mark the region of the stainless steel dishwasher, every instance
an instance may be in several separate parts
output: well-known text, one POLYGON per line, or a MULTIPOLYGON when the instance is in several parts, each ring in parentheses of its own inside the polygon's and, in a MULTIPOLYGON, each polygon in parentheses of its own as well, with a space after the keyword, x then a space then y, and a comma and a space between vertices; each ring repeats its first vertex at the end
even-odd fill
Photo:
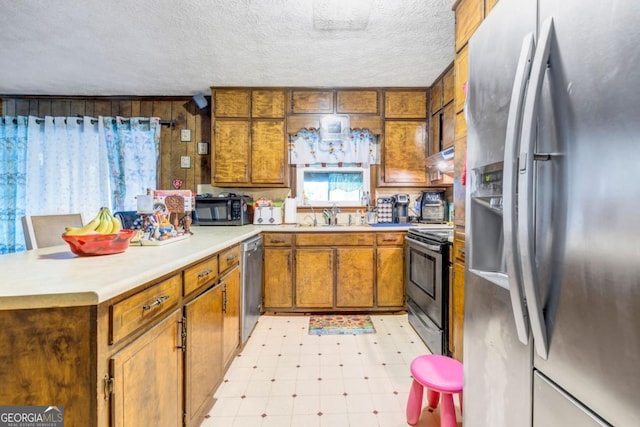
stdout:
POLYGON ((261 313, 262 296, 263 238, 259 235, 243 241, 241 245, 242 298, 241 313, 241 343, 244 345, 255 326, 261 313))

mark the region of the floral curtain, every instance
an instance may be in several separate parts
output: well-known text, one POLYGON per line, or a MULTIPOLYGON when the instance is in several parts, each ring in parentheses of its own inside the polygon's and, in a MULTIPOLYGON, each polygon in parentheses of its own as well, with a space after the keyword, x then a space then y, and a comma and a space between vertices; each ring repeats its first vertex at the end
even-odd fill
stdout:
POLYGON ((110 180, 112 191, 111 207, 115 211, 137 210, 135 195, 146 194, 146 188, 155 189, 157 184, 160 132, 160 119, 135 117, 129 119, 104 117, 100 119, 101 135, 107 148, 110 180))
POLYGON ((366 129, 351 129, 348 137, 340 140, 324 140, 320 138, 320 132, 316 129, 300 129, 296 135, 290 137, 289 150, 290 164, 301 165, 308 165, 324 163, 331 164, 341 163, 370 165, 380 163, 378 137, 366 129))
POLYGON ((147 188, 156 188, 157 183, 160 131, 160 118, 84 117, 43 117, 1 117, 0 129, 0 254, 25 250, 21 218, 25 215, 41 215, 80 212, 86 222, 94 217, 101 206, 108 206, 112 211, 136 209, 135 195, 145 194, 147 188))
POLYGON ((22 116, 14 117, 7 116, 0 118, 0 254, 3 254, 25 250, 25 242, 20 220, 25 213, 26 150, 27 140, 27 117, 22 116))

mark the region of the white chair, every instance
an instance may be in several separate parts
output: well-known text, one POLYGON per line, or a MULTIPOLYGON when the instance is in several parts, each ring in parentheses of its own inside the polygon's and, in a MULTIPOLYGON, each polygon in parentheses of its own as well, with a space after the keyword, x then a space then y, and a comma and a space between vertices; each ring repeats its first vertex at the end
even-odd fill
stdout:
POLYGON ((82 216, 79 212, 74 214, 47 215, 31 216, 26 216, 22 217, 22 222, 25 242, 27 250, 41 248, 65 244, 61 236, 65 231, 65 227, 71 226, 80 228, 83 224, 82 216))

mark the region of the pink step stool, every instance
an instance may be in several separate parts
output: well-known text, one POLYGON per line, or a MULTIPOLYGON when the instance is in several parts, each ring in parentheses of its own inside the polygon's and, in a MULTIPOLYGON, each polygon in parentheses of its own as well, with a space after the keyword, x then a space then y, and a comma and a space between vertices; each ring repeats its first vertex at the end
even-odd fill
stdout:
POLYGON ((422 409, 424 387, 427 389, 428 406, 432 412, 437 407, 442 393, 441 420, 441 427, 457 427, 457 419, 452 395, 458 392, 461 407, 462 405, 463 375, 463 364, 452 358, 439 355, 423 355, 414 359, 411 364, 411 370, 413 381, 408 399, 406 414, 408 424, 415 425, 419 420, 422 409))

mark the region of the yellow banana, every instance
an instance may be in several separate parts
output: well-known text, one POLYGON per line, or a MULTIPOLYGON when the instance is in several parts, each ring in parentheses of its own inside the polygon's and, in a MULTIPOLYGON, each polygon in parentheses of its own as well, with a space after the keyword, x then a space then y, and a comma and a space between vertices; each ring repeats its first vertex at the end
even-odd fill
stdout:
POLYGON ((97 232, 103 234, 110 234, 113 227, 113 225, 110 219, 110 216, 105 208, 103 208, 100 213, 100 224, 96 229, 97 232))
POLYGON ((96 230, 101 223, 100 214, 99 214, 88 223, 82 227, 66 227, 66 234, 71 235, 85 235, 90 233, 96 230))
POLYGON ((119 219, 115 217, 112 216, 111 219, 113 226, 111 233, 118 233, 122 228, 122 226, 119 219))

